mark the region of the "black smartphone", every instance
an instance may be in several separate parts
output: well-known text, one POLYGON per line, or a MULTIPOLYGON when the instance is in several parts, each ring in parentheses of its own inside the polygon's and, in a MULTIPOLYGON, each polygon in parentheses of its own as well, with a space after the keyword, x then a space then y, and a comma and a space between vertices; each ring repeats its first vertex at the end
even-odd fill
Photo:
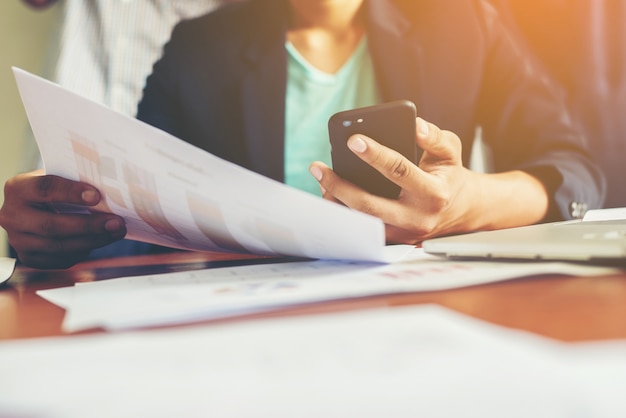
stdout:
POLYGON ((328 127, 331 146, 333 170, 340 176, 367 191, 374 194, 390 198, 398 198, 400 188, 354 154, 347 146, 347 141, 350 136, 356 134, 363 134, 392 149, 399 152, 416 165, 421 154, 416 144, 416 107, 411 101, 401 100, 336 113, 329 118, 328 127))

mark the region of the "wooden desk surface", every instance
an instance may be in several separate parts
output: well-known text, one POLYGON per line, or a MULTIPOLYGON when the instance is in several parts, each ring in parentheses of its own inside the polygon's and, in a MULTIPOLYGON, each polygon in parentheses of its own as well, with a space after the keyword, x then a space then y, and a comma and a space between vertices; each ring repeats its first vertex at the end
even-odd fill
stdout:
MULTIPOLYGON (((546 276, 521 279, 452 290, 380 296, 314 304, 283 310, 279 312, 235 318, 227 321, 239 321, 262 317, 311 314, 326 312, 412 304, 435 303, 483 320, 513 328, 525 330, 564 341, 581 341, 626 338, 626 272, 618 275, 595 277, 572 277, 546 276)), ((276 261, 270 258, 214 253, 181 253, 152 256, 142 256, 86 262, 64 271, 42 271, 19 267, 7 285, 0 288, 0 340, 62 335, 61 326, 64 310, 36 295, 36 290, 73 285, 77 282, 100 280, 117 277, 206 268, 232 265, 236 262, 254 263, 276 261)))

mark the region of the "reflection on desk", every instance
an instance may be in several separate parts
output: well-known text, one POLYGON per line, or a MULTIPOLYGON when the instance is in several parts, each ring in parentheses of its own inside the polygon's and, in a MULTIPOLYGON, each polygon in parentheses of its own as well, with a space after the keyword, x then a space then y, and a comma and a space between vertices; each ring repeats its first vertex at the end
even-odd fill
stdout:
MULTIPOLYGON (((279 313, 244 315, 241 319, 282 315, 309 314, 385 306, 430 303, 435 303, 486 321, 539 334, 564 341, 575 341, 626 338, 626 273, 595 277, 567 277, 548 275, 452 290, 376 296, 295 307, 279 313)), ((0 294, 12 293, 18 306, 10 308, 15 312, 14 325, 4 326, 0 334, 9 339, 60 335, 64 335, 61 329, 64 311, 36 295, 37 290, 74 285, 76 283, 109 279, 121 275, 136 275, 195 270, 211 267, 230 266, 236 263, 267 263, 286 259, 221 253, 176 252, 169 254, 130 257, 84 262, 68 270, 58 271, 41 271, 18 266, 8 285, 0 290, 0 294)))

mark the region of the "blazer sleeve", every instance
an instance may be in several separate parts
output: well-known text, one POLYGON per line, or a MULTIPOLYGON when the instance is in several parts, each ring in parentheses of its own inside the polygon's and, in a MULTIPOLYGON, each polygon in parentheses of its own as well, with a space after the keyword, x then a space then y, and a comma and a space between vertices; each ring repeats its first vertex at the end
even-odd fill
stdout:
POLYGON ((482 127, 483 139, 490 147, 494 157, 494 166, 496 171, 517 169, 525 171, 539 178, 547 187, 551 197, 550 213, 545 221, 576 218, 583 215, 586 209, 602 207, 606 191, 606 182, 599 168, 593 161, 587 149, 588 141, 580 130, 576 129, 566 105, 562 91, 543 69, 529 49, 504 27, 494 10, 485 7, 484 31, 487 47, 483 86, 481 90, 478 119, 482 127))

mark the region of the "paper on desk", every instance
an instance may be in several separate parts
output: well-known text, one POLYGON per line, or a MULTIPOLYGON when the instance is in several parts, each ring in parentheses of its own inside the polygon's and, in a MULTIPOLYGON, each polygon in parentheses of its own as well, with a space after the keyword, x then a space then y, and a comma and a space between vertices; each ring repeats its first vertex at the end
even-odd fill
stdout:
POLYGON ((16 259, 7 257, 0 257, 0 285, 1 285, 10 279, 15 269, 16 259))
POLYGON ((37 291, 36 293, 48 301, 62 308, 66 309, 70 309, 74 298, 74 292, 75 286, 69 286, 71 287, 66 287, 47 289, 37 291))
POLYGON ((0 416, 55 418, 151 417, 156 418, 177 416, 194 417, 398 417, 623 418, 626 405, 623 389, 626 384, 626 341, 598 343, 563 344, 523 332, 498 327, 437 306, 422 305, 350 312, 163 330, 24 340, 0 344, 0 416))
POLYGON ((221 159, 140 121, 79 96, 55 84, 14 67, 14 75, 47 173, 93 184, 105 195, 104 203, 96 209, 118 214, 126 220, 128 238, 176 248, 300 256, 314 258, 388 262, 385 246, 384 226, 381 220, 295 189, 221 159))
POLYGON ((599 221, 618 220, 622 220, 626 219, 626 208, 620 207, 621 208, 616 208, 596 209, 587 211, 584 216, 582 221, 599 221))
POLYGON ((119 329, 171 324, 213 319, 284 308, 308 303, 394 293, 442 290, 541 274, 590 275, 611 274, 618 269, 562 263, 531 262, 519 263, 501 262, 453 261, 426 254, 417 247, 405 261, 387 265, 355 263, 322 260, 221 268, 122 278, 96 282, 78 283, 74 287, 38 292, 38 294, 54 303, 64 299, 66 311, 63 327, 68 333, 96 327, 119 329))

